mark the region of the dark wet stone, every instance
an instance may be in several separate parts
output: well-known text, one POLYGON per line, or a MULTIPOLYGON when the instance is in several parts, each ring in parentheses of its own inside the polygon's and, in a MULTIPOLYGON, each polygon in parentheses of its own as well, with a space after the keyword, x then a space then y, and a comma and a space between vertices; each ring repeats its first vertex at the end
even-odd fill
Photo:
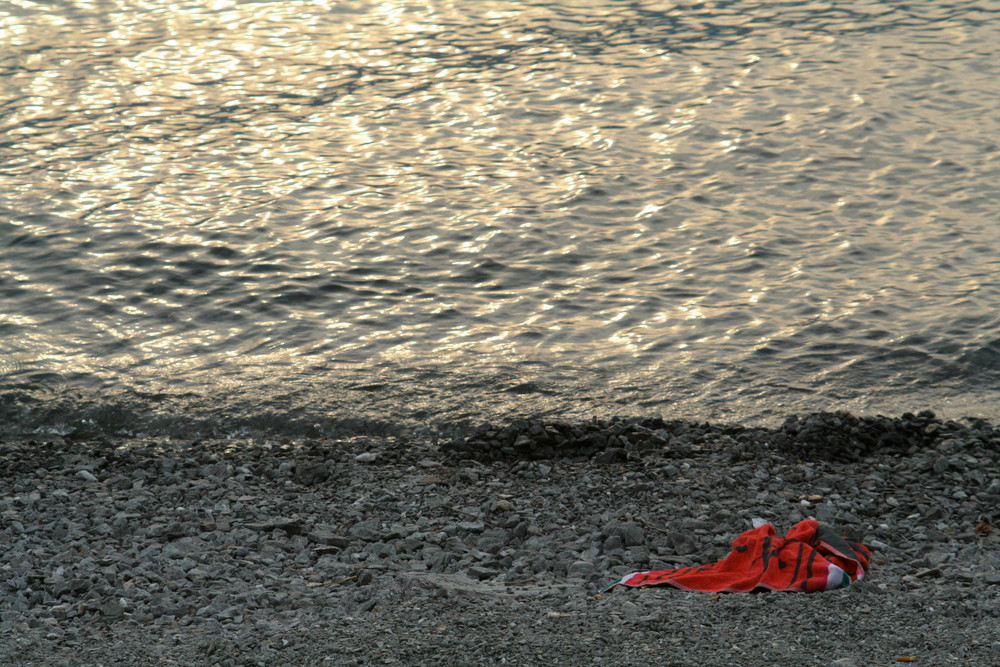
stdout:
POLYGON ((470 577, 479 580, 484 580, 493 578, 498 574, 497 570, 480 566, 471 566, 467 571, 470 577))

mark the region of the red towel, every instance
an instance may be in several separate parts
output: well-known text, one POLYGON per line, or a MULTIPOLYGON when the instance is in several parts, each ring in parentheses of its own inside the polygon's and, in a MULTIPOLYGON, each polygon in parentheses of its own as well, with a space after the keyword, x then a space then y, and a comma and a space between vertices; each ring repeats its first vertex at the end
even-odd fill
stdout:
POLYGON ((785 537, 776 537, 776 530, 769 523, 741 534, 734 542, 731 553, 723 560, 712 564, 657 571, 638 572, 627 575, 604 590, 623 584, 630 587, 668 585, 682 589, 712 592, 746 592, 756 589, 768 589, 778 591, 813 592, 842 588, 863 577, 870 561, 870 550, 862 544, 847 540, 814 520, 803 520, 794 526, 785 537))

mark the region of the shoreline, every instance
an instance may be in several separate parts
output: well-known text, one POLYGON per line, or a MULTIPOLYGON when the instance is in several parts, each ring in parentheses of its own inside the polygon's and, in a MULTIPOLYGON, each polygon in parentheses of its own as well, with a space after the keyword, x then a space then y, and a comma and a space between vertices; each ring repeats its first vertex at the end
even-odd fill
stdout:
POLYGON ((689 422, 589 422, 529 421, 478 430, 452 441, 364 436, 340 440, 216 441, 9 439, 0 443, 0 589, 0 664, 78 664, 539 664, 762 665, 775 663, 843 666, 885 664, 908 655, 925 664, 991 664, 1000 654, 1000 434, 986 422, 943 422, 925 414, 904 418, 858 418, 799 416, 807 436, 778 442, 781 429, 757 430, 689 422), (783 530, 811 516, 874 548, 869 577, 843 590, 812 594, 709 594, 660 589, 597 591, 627 572, 718 561, 756 516, 783 530), (851 426, 880 424, 900 433, 924 433, 918 443, 868 437, 851 426), (562 438, 553 423, 584 430, 586 438, 562 438), (547 438, 552 452, 541 457, 538 445, 547 438))

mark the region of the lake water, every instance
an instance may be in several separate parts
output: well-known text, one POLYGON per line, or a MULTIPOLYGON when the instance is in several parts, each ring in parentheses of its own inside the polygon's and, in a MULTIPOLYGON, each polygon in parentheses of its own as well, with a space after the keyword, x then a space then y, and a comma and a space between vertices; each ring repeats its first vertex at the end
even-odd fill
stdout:
POLYGON ((864 413, 933 409, 945 415, 997 417, 1000 400, 1000 4, 975 1, 474 2, 425 0, 391 2, 18 1, 0 2, 0 410, 7 431, 198 434, 323 434, 545 414, 576 418, 628 414, 759 422, 797 411, 844 409, 864 413))

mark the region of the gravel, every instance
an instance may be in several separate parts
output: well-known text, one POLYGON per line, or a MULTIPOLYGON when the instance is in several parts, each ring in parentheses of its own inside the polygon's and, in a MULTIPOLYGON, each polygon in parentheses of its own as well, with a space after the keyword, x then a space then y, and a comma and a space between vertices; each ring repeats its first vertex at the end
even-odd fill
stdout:
POLYGON ((325 441, 7 440, 0 451, 0 665, 349 665, 353 664, 872 665, 914 657, 920 664, 1000 664, 1000 431, 982 420, 943 421, 926 412, 894 418, 825 413, 791 417, 775 430, 647 418, 583 422, 524 420, 501 426, 485 425, 454 441, 363 437, 325 441), (710 562, 721 558, 756 516, 784 530, 802 518, 815 517, 874 548, 871 576, 847 589, 811 595, 774 593, 719 595, 663 589, 597 591, 627 572, 710 562))

